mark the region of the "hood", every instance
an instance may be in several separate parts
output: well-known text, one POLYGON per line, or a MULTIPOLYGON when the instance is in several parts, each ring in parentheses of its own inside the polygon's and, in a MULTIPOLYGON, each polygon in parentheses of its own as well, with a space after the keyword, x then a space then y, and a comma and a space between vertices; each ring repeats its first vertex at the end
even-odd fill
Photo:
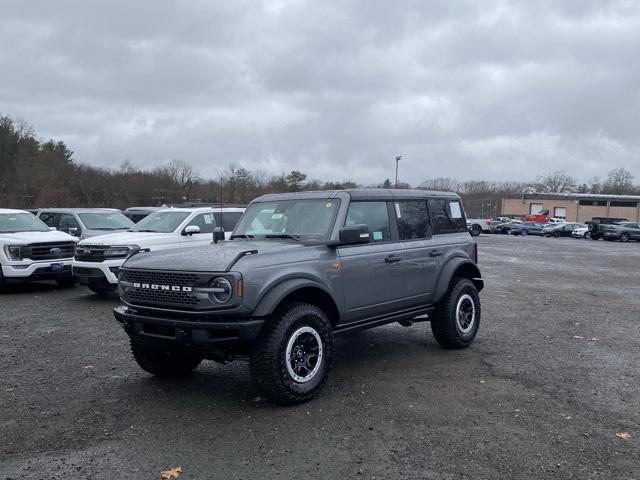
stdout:
POLYGON ((271 239, 273 240, 254 241, 238 240, 226 241, 199 247, 147 252, 137 254, 126 261, 123 267, 128 268, 159 270, 175 270, 200 272, 216 272, 229 270, 241 253, 251 251, 257 251, 257 255, 284 252, 305 248, 303 244, 288 240, 271 239))
POLYGON ((52 242, 77 241, 77 238, 60 231, 47 231, 43 232, 30 232, 8 233, 0 233, 0 243, 16 245, 24 245, 33 243, 52 242))
MULTIPOLYGON (((82 235, 82 239, 91 238, 98 236, 109 235, 116 233, 121 233, 126 232, 127 228, 121 228, 123 229, 113 230, 114 231, 108 230, 97 230, 89 229, 83 230, 82 235)), ((126 233, 131 233, 130 231, 126 233)))
POLYGON ((103 234, 83 240, 78 244, 82 246, 101 245, 111 246, 116 245, 138 245, 144 248, 150 246, 170 243, 175 242, 178 246, 180 242, 180 236, 174 233, 127 232, 103 234))

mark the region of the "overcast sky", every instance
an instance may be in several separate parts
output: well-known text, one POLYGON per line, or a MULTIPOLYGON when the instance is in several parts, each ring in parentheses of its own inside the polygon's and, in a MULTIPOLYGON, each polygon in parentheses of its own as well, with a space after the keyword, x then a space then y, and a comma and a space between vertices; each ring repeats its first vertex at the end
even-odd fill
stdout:
POLYGON ((427 178, 445 176, 460 179, 528 180, 543 172, 565 169, 583 181, 622 165, 631 170, 640 182, 640 1, 570 0, 476 1, 373 1, 246 1, 232 0, 170 1, 2 0, 0 19, 0 113, 28 120, 44 138, 63 139, 75 153, 76 161, 114 168, 127 158, 139 167, 153 167, 176 157, 194 164, 203 176, 216 176, 223 166, 233 162, 250 169, 276 173, 299 169, 318 179, 377 183, 394 176, 394 157, 401 154, 400 179, 415 185, 427 178))

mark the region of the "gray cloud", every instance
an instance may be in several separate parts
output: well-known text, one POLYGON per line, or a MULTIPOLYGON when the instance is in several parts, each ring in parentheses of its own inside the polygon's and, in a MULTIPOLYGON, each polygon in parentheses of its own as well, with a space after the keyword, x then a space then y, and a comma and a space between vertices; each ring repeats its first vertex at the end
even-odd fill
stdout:
POLYGON ((401 178, 414 184, 433 176, 527 180, 542 172, 563 168, 584 180, 624 165, 640 179, 640 5, 633 1, 578 0, 570 1, 386 1, 318 2, 295 0, 212 2, 207 0, 187 2, 124 1, 96 2, 68 1, 25 1, 4 3, 0 24, 0 112, 29 120, 43 136, 64 139, 75 151, 76 160, 109 168, 127 159, 140 166, 155 166, 177 157, 195 164, 204 176, 216 176, 221 168, 232 162, 273 173, 299 168, 316 178, 377 183, 394 174, 394 155, 403 154, 401 178))

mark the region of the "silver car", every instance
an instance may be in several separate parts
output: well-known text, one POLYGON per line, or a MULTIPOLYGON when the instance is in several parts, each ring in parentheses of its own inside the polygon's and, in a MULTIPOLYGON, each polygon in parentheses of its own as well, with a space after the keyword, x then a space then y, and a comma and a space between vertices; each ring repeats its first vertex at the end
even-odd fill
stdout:
POLYGON ((88 238, 115 232, 129 230, 135 223, 120 211, 115 209, 97 208, 50 208, 38 210, 36 216, 46 224, 51 227, 82 239, 88 238))

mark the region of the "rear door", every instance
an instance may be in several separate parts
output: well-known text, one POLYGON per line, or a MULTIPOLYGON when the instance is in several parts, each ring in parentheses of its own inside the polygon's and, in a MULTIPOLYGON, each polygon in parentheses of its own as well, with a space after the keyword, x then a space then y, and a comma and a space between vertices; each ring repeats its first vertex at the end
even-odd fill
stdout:
POLYGON ((365 224, 369 226, 370 242, 366 244, 337 247, 344 286, 345 324, 361 319, 373 317, 398 310, 404 305, 404 274, 399 253, 401 248, 397 239, 392 233, 390 217, 391 206, 385 201, 351 201, 344 225, 365 224))
POLYGON ((393 212, 395 216, 400 244, 402 249, 400 255, 402 259, 400 265, 403 272, 404 293, 405 307, 429 304, 432 299, 435 288, 442 252, 442 248, 433 241, 433 229, 429 212, 427 199, 417 200, 398 200, 393 203, 393 212))

